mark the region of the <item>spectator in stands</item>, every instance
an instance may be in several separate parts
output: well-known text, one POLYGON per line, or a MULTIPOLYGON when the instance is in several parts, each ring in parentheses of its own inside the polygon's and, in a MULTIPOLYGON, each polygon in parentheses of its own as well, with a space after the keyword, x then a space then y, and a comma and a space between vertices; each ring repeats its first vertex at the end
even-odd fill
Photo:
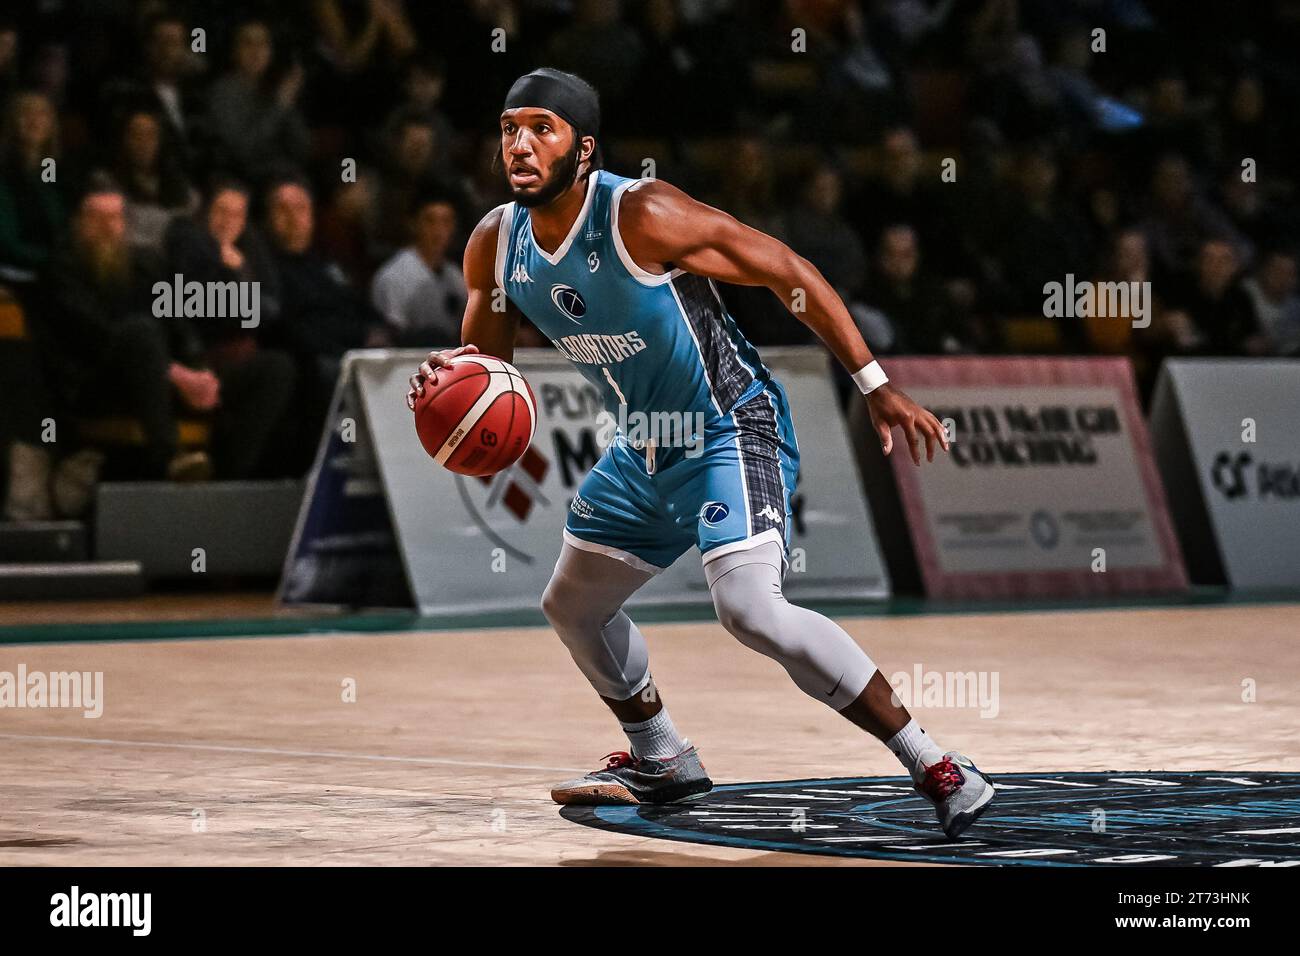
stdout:
POLYGON ((786 16, 791 24, 806 28, 808 47, 820 75, 817 87, 804 97, 795 115, 798 126, 818 141, 839 143, 871 141, 885 123, 900 121, 902 114, 896 92, 896 81, 886 57, 870 35, 861 5, 853 3, 794 3, 786 3, 786 16))
POLYGON ((275 344, 292 355, 299 372, 300 387, 295 407, 297 426, 286 438, 289 455, 297 468, 307 467, 325 418, 344 353, 350 349, 388 345, 382 320, 338 266, 315 251, 315 206, 310 187, 300 179, 285 179, 271 183, 266 196, 267 224, 283 289, 283 318, 275 332, 275 344))
POLYGON ((296 354, 311 356, 330 387, 343 353, 349 349, 388 344, 382 319, 370 306, 363 294, 350 284, 341 269, 315 252, 315 205, 309 186, 302 180, 290 179, 274 182, 267 193, 266 208, 275 261, 283 285, 283 311, 282 334, 296 354))
POLYGON ((1056 42, 1053 61, 1047 73, 1056 91, 1061 138, 1073 145, 1085 139, 1092 127, 1103 125, 1102 93, 1090 75, 1097 58, 1092 52, 1090 31, 1081 25, 1076 25, 1065 30, 1056 42))
POLYGON ((53 519, 55 513, 52 489, 53 450, 46 427, 50 421, 57 421, 57 408, 50 390, 40 348, 33 338, 32 317, 24 313, 23 305, 0 283, 0 381, 3 385, 3 398, 0 402, 0 461, 4 461, 8 480, 0 482, 6 493, 0 519, 11 521, 40 521, 53 519), (15 335, 12 326, 16 317, 22 323, 18 331, 27 334, 15 335))
POLYGON ((0 14, 0 104, 7 102, 8 98, 18 88, 19 78, 19 56, 20 52, 19 33, 15 24, 8 18, 11 14, 0 14))
POLYGON ((51 38, 37 44, 31 65, 27 71, 33 88, 46 95, 57 108, 61 108, 67 100, 71 69, 68 44, 61 39, 51 38))
POLYGON ((1261 331, 1268 341, 1270 353, 1285 356, 1300 356, 1300 297, 1297 293, 1297 255, 1291 250, 1273 249, 1262 256, 1254 273, 1244 280, 1243 287, 1250 299, 1261 331))
POLYGON ((677 0, 651 0, 640 5, 639 15, 644 23, 643 40, 645 51, 635 83, 636 88, 655 91, 654 95, 637 99, 636 121, 644 133, 680 135, 687 134, 717 135, 733 129, 732 104, 744 101, 739 94, 747 71, 730 55, 720 31, 709 35, 693 27, 680 13, 677 0), (705 87, 713 91, 714 96, 702 97, 698 92, 705 87))
MULTIPOLYGON (((1287 192, 1287 188, 1270 189, 1269 185, 1256 179, 1243 178, 1244 172, 1239 160, 1227 164, 1219 181, 1217 200, 1236 234, 1240 237, 1241 249, 1245 258, 1252 259, 1256 249, 1266 249, 1292 242, 1300 233, 1300 211, 1287 192)), ((1276 179, 1270 175, 1267 182, 1278 187, 1280 178, 1276 179)))
POLYGON ((375 276, 371 290, 372 302, 387 323, 392 341, 399 346, 426 347, 438 343, 458 344, 467 297, 465 282, 459 265, 447 255, 457 228, 457 211, 450 194, 442 191, 430 191, 419 197, 407 219, 412 243, 387 261, 375 276))
POLYGON ((162 139, 162 119, 156 114, 143 109, 128 114, 121 130, 115 172, 127 198, 128 238, 129 245, 148 248, 153 254, 161 254, 166 231, 174 217, 192 214, 198 206, 199 197, 179 161, 162 139))
POLYGON ((407 16, 403 0, 371 0, 365 3, 356 3, 345 0, 316 0, 313 4, 317 30, 331 63, 342 73, 355 76, 385 58, 400 60, 414 52, 417 41, 407 16))
POLYGON ((489 211, 502 203, 511 201, 512 195, 505 179, 501 174, 500 165, 496 159, 501 149, 499 131, 482 135, 477 141, 473 151, 473 166, 470 176, 464 185, 471 222, 475 223, 489 211))
MULTIPOLYGON (((1086 276, 1092 271, 1087 224, 1067 200, 1058 194, 1058 165, 1052 155, 1042 149, 1032 149, 1022 155, 1017 174, 1018 194, 1008 210, 1002 226, 999 251, 1010 296, 1009 307, 1019 314, 1041 316, 1044 302, 1043 286, 1050 282, 1064 282, 1067 274, 1086 276)), ((1082 347, 1082 331, 1076 321, 1064 320, 1058 327, 1062 346, 1069 351, 1082 347)))
POLYGON ((933 247, 938 262, 941 241, 954 242, 951 232, 951 206, 939 191, 939 169, 934 169, 928 177, 923 174, 921 150, 914 132, 904 126, 886 131, 880 142, 880 172, 866 180, 846 204, 849 216, 862 235, 872 241, 888 226, 905 222, 912 226, 922 247, 928 250, 933 247))
POLYGON ((204 315, 193 323, 188 351, 216 373, 222 384, 222 400, 213 441, 217 477, 239 479, 281 474, 286 467, 272 438, 289 408, 297 375, 291 356, 267 345, 274 340, 281 313, 280 278, 268 244, 248 221, 249 197, 248 189, 232 179, 217 183, 199 217, 176 219, 167 232, 168 277, 179 273, 184 281, 256 289, 257 326, 247 328, 244 315, 204 315))
POLYGON ((207 317, 198 330, 203 346, 231 358, 253 352, 259 339, 277 321, 280 311, 279 278, 270 248, 257 229, 249 225, 249 189, 237 180, 222 179, 212 189, 208 200, 197 216, 175 219, 167 230, 164 245, 167 257, 168 275, 181 274, 185 280, 204 283, 257 282, 259 291, 260 326, 256 328, 245 328, 241 316, 207 317))
MULTIPOLYGON (((1246 73, 1238 77, 1230 88, 1225 109, 1226 115, 1220 122, 1218 130, 1218 153, 1223 164, 1233 166, 1240 174, 1242 158, 1252 158, 1257 167, 1286 175, 1287 158, 1278 126, 1266 112, 1266 94, 1262 80, 1257 74, 1246 73)), ((1266 181, 1274 178, 1270 175, 1266 181)))
MULTIPOLYGON (((1178 328, 1170 325, 1165 301, 1160 293, 1162 284, 1155 281, 1146 236, 1140 228, 1129 226, 1116 231, 1108 254, 1098 275, 1091 277, 1098 283, 1129 283, 1128 309, 1115 314, 1094 314, 1081 319, 1088 351, 1094 354, 1127 356, 1132 364, 1141 395, 1145 398, 1153 389, 1161 358, 1177 340, 1178 328), (1145 316, 1138 316, 1139 303, 1131 297, 1134 288, 1147 295, 1145 316), (1134 328, 1134 321, 1149 323, 1144 328, 1134 328)), ((1109 307, 1111 299, 1099 296, 1097 302, 1109 307)))
POLYGON ((45 95, 34 91, 16 93, 6 111, 0 138, 0 281, 30 285, 50 257, 66 221, 64 192, 67 170, 60 177, 58 165, 62 160, 58 134, 58 120, 53 105, 45 95))
POLYGON ((1269 350, 1269 341, 1257 321, 1251 301, 1241 284, 1239 259, 1233 243, 1225 238, 1212 238, 1202 243, 1192 280, 1186 283, 1178 297, 1175 327, 1178 331, 1178 344, 1182 351, 1224 355, 1263 355, 1269 350))
POLYGON ((1186 158, 1177 154, 1167 154, 1157 164, 1151 180, 1149 209, 1146 228, 1156 268, 1169 275, 1180 275, 1194 266, 1206 242, 1213 237, 1230 237, 1234 242, 1238 241, 1235 232, 1226 216, 1202 196, 1196 185, 1191 166, 1186 158))
POLYGON ((77 208, 69 246, 56 255, 48 272, 47 299, 42 315, 49 332, 43 339, 58 372, 59 392, 68 408, 78 411, 116 410, 140 420, 145 435, 144 477, 180 480, 206 479, 211 473, 210 461, 204 452, 178 452, 173 388, 183 406, 197 412, 211 412, 220 400, 220 383, 213 373, 198 366, 198 355, 191 349, 184 319, 163 321, 153 315, 153 286, 164 272, 143 250, 131 250, 126 241, 126 200, 119 188, 107 179, 94 178, 77 208))
MULTIPOLYGON (((622 112, 620 106, 630 94, 644 55, 644 48, 638 33, 623 20, 623 0, 576 0, 572 23, 562 27, 551 36, 547 51, 548 65, 580 75, 600 91, 605 107, 603 115, 607 130, 617 128, 622 112)), ((648 95, 659 95, 658 91, 643 91, 648 95)))
MULTIPOLYGON (((495 117, 500 109, 502 94, 518 76, 536 67, 541 60, 534 43, 544 37, 545 31, 534 31, 537 20, 528 20, 526 29, 521 0, 471 0, 455 4, 419 2, 410 5, 407 12, 424 46, 446 54, 451 62, 446 75, 446 93, 443 102, 453 124, 457 129, 478 131, 484 117, 495 117), (489 55, 467 59, 462 52, 481 47, 490 40, 489 55)), ((561 21, 555 17, 550 23, 557 27, 561 21)))
POLYGON ((1208 163, 1207 125, 1198 117, 1190 100, 1185 77, 1176 69, 1168 69, 1151 84, 1146 124, 1139 133, 1143 154, 1149 158, 1172 152, 1185 158, 1188 162, 1199 167, 1208 163))
POLYGON ((358 287, 368 287, 374 270, 374 263, 370 257, 366 231, 373 202, 372 191, 375 186, 374 177, 362 176, 354 183, 342 182, 335 185, 332 196, 322 203, 315 229, 314 243, 324 258, 338 264, 350 283, 358 287))
POLYGON ((407 239, 406 220, 416 197, 436 175, 439 164, 439 144, 433 127, 427 118, 419 113, 407 110, 394 117, 387 136, 387 151, 380 176, 367 176, 367 187, 372 203, 367 219, 368 251, 374 261, 385 261, 405 245, 407 239))
POLYGON ((217 166, 255 183, 263 181, 284 164, 297 166, 306 160, 311 136, 296 105, 306 76, 301 64, 293 63, 279 76, 272 69, 274 50, 270 27, 262 20, 249 20, 241 23, 235 34, 231 70, 214 83, 210 95, 209 121, 218 157, 217 166))
POLYGON ((769 145, 762 138, 754 136, 742 136, 732 143, 724 176, 716 205, 727 210, 739 220, 756 229, 773 234, 780 233, 780 210, 776 201, 776 179, 769 145))
MULTIPOLYGON (((1098 283, 1112 282, 1141 283, 1152 281, 1150 256, 1145 235, 1137 228, 1126 228, 1117 232, 1103 267, 1095 278, 1098 283)), ((1125 355, 1133 352, 1137 343, 1132 324, 1136 316, 1131 298, 1128 311, 1121 314, 1101 314, 1100 305, 1096 313, 1082 318, 1089 352, 1108 355, 1125 355)), ((1163 326, 1153 313, 1151 326, 1158 330, 1163 326)))
POLYGON ((953 309, 944 291, 942 283, 922 270, 920 244, 915 230, 909 224, 895 224, 882 231, 867 296, 868 304, 884 316, 893 332, 893 351, 922 354, 941 354, 963 351, 966 347, 961 329, 956 327, 953 309))
MULTIPOLYGON (((1013 144, 1027 144, 1048 138, 1058 128, 1060 103, 1058 85, 1045 64, 1040 41, 1030 33, 1013 33, 995 36, 973 60, 982 68, 971 90, 972 109, 978 115, 991 119, 1013 144)), ((986 8, 997 6, 1014 8, 1016 4, 988 4, 986 8)))
POLYGON ((320 62, 317 111, 325 122, 347 125, 373 122, 375 104, 383 102, 390 94, 395 72, 389 64, 400 63, 416 51, 417 41, 403 0, 313 0, 312 5, 320 62))
POLYGON ((838 170, 825 163, 815 168, 805 179, 802 200, 789 209, 784 217, 784 238, 792 249, 813 263, 847 302, 859 297, 865 284, 867 258, 861 240, 840 211, 844 184, 838 170))
MULTIPOLYGON (((202 59, 191 53, 191 37, 184 20, 172 13, 162 13, 153 17, 145 26, 143 68, 138 76, 114 81, 107 85, 102 121, 111 124, 128 112, 141 109, 155 113, 163 119, 164 138, 189 169, 201 159, 205 144, 201 121, 205 108, 194 77, 202 65, 202 59)), ((111 127, 101 127, 102 135, 111 135, 111 127)))
MULTIPOLYGON (((771 235, 782 236, 782 216, 776 201, 775 179, 769 146, 762 138, 745 135, 732 143, 720 192, 714 204, 730 213, 744 223, 771 235)), ((757 346, 795 344, 811 341, 811 332, 796 320, 773 293, 760 287, 722 285, 720 289, 723 300, 734 315, 739 316, 746 336, 757 346)))
POLYGON ((437 170, 440 174, 449 172, 447 166, 452 156, 455 139, 455 132, 442 106, 446 82, 446 61, 436 54, 422 54, 410 58, 404 69, 402 79, 403 101, 390 117, 390 124, 407 116, 422 119, 433 129, 435 143, 440 146, 436 159, 444 165, 437 170))

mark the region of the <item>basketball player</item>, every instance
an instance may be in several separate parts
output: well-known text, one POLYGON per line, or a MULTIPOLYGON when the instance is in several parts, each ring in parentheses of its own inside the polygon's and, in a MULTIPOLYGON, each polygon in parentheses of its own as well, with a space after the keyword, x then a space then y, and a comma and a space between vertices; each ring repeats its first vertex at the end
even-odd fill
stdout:
POLYGON ((407 404, 413 407, 427 380, 457 355, 478 352, 510 361, 520 315, 526 315, 598 390, 611 414, 683 412, 702 427, 689 441, 633 440, 620 428, 573 498, 555 570, 542 598, 542 609, 584 675, 623 725, 630 751, 611 754, 605 767, 552 789, 558 804, 664 803, 706 793, 713 787, 695 747, 680 736, 650 675, 646 640, 622 607, 631 594, 693 546, 699 549, 718 620, 740 642, 780 663, 800 689, 886 743, 933 806, 948 837, 958 836, 987 808, 995 792, 991 779, 962 754, 942 751, 904 708, 891 701, 892 688, 867 654, 832 620, 787 602, 782 593, 799 456, 785 393, 720 300, 715 281, 769 288, 823 340, 861 388, 886 455, 899 428, 916 465, 948 444, 938 420, 889 383, 838 296, 813 266, 778 241, 658 180, 627 180, 602 170, 596 90, 574 75, 542 68, 518 79, 508 92, 500 118, 501 156, 514 200, 487 213, 468 241, 463 263, 468 295, 460 348, 432 353, 411 378, 407 404))

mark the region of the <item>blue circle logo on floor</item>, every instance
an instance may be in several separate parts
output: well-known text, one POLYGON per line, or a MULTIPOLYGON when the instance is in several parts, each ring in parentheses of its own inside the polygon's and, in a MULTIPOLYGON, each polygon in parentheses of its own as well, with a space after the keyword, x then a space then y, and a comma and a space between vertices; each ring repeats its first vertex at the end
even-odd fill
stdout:
POLYGON ((562 815, 573 822, 632 835, 731 847, 899 861, 998 866, 1300 866, 1300 774, 1264 772, 1111 772, 994 774, 998 794, 989 810, 957 841, 944 837, 931 806, 901 777, 848 778, 720 785, 703 797, 683 804, 561 808, 562 815))

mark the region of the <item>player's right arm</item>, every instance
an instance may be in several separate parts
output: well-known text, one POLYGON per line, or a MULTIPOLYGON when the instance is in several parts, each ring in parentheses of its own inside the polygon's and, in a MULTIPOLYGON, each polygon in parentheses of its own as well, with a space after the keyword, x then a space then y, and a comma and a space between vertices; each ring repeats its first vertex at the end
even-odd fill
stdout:
POLYGON ((416 399, 422 394, 425 381, 432 376, 437 368, 445 366, 456 356, 468 353, 484 353, 508 361, 512 361, 514 344, 521 313, 496 285, 496 258, 501 212, 499 208, 488 213, 473 231, 467 244, 463 261, 463 268, 467 289, 467 302, 462 327, 462 345, 458 348, 431 352, 426 360, 410 378, 407 399, 408 407, 414 409, 416 399), (498 300, 505 306, 492 308, 498 300))

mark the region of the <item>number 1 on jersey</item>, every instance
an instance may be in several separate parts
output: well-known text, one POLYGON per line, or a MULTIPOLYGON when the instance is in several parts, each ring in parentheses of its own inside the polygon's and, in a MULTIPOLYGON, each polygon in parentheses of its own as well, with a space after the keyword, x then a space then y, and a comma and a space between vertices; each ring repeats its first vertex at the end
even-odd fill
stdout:
POLYGON ((612 376, 611 372, 607 366, 602 366, 602 370, 606 379, 615 393, 618 399, 620 404, 625 406, 628 404, 624 395, 612 376))

